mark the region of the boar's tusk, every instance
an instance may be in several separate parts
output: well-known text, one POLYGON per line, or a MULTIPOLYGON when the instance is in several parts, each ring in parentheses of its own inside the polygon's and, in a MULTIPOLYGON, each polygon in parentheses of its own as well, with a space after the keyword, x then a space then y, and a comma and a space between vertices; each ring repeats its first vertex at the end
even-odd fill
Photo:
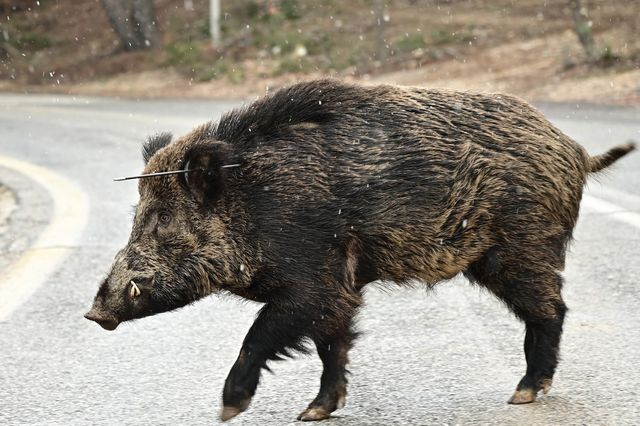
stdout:
POLYGON ((130 295, 133 299, 134 298, 138 297, 141 293, 141 291, 133 280, 131 280, 131 286, 130 295))

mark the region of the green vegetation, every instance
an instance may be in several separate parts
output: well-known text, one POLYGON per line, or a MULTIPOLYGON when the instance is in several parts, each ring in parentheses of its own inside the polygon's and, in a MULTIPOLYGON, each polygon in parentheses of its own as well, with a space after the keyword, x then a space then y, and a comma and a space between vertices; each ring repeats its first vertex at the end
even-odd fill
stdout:
POLYGON ((211 78, 207 78, 208 76, 207 74, 200 76, 200 80, 208 80, 212 78, 219 78, 223 76, 227 76, 232 83, 237 84, 241 84, 245 79, 245 72, 244 67, 240 64, 228 62, 224 60, 218 60, 211 69, 212 73, 211 78))
POLYGON ((288 56, 288 57, 282 58, 274 72, 274 75, 280 75, 288 73, 307 73, 312 71, 316 68, 313 63, 306 58, 297 58, 288 56))
POLYGON ((601 47, 599 51, 599 61, 605 65, 609 65, 620 58, 613 50, 611 46, 607 44, 601 47))
POLYGON ((411 52, 417 49, 426 47, 427 45, 422 34, 416 33, 411 34, 407 33, 402 37, 396 40, 393 44, 396 49, 401 52, 411 52))
POLYGON ((10 39, 11 44, 15 47, 21 50, 41 50, 50 47, 52 43, 48 36, 31 31, 24 31, 16 33, 18 34, 16 38, 10 39))
POLYGON ((165 50, 167 54, 167 64, 178 67, 191 67, 200 62, 201 56, 200 45, 193 42, 184 42, 178 41, 166 45, 165 50))
POLYGON ((283 0, 281 3, 281 8, 285 19, 290 20, 296 20, 302 17, 297 0, 283 0))
POLYGON ((474 40, 473 34, 471 30, 465 28, 453 30, 448 28, 444 28, 442 29, 436 29, 431 32, 430 43, 437 46, 440 45, 452 44, 461 43, 467 43, 474 40))

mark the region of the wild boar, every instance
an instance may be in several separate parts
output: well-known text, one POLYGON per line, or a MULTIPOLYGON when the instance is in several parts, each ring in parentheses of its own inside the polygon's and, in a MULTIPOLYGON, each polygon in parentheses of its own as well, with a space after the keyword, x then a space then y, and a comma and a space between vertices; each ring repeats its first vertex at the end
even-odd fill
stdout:
POLYGON ((363 287, 372 282, 431 286, 462 273, 500 298, 525 324, 524 352, 528 367, 509 402, 514 404, 533 403, 539 391, 549 391, 558 360, 558 350, 566 308, 561 292, 566 247, 576 223, 583 187, 589 174, 600 171, 635 148, 632 143, 616 147, 604 154, 590 157, 585 149, 554 127, 534 108, 514 96, 388 86, 362 87, 329 79, 297 84, 225 114, 218 123, 206 123, 174 142, 168 133, 151 138, 144 146, 145 174, 175 171, 179 173, 140 178, 139 197, 129 243, 119 252, 86 317, 111 331, 121 322, 176 309, 219 291, 264 303, 224 384, 221 420, 228 420, 247 409, 267 363, 306 349, 302 341, 312 339, 324 366, 318 395, 298 417, 302 420, 323 420, 346 402, 348 352, 357 335, 352 322, 362 302, 363 287))

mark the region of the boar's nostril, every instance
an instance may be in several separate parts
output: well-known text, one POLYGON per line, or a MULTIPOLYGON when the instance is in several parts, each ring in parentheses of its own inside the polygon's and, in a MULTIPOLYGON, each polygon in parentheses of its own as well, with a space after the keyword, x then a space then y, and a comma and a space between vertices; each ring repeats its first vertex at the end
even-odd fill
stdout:
POLYGON ((119 323, 118 321, 112 318, 105 318, 98 315, 90 311, 83 316, 87 319, 93 321, 100 325, 103 329, 111 331, 116 329, 119 323))
POLYGON ((111 320, 105 320, 101 321, 98 321, 98 324, 104 329, 110 331, 112 331, 116 329, 119 323, 115 321, 111 320))

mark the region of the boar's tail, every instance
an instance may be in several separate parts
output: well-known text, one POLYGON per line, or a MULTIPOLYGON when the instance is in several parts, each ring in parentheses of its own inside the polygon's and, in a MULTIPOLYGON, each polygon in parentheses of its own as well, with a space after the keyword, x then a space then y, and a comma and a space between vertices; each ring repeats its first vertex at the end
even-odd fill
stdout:
POLYGON ((605 153, 588 158, 588 172, 591 173, 598 172, 614 163, 616 161, 623 156, 634 150, 636 146, 634 142, 628 142, 628 143, 614 147, 605 153))

